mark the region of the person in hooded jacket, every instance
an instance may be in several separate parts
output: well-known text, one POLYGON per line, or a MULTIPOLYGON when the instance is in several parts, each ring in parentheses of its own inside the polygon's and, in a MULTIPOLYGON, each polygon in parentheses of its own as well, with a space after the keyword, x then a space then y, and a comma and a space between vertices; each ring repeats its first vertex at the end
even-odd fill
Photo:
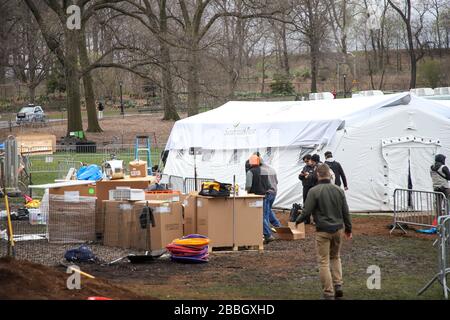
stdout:
MULTIPOLYGON (((448 202, 450 199, 450 190, 449 186, 450 176, 450 170, 445 164, 446 157, 440 153, 435 156, 435 163, 431 167, 430 173, 431 175, 433 186, 433 190, 436 192, 440 192, 444 193, 448 202)), ((441 204, 438 202, 438 208, 441 208, 441 204)))

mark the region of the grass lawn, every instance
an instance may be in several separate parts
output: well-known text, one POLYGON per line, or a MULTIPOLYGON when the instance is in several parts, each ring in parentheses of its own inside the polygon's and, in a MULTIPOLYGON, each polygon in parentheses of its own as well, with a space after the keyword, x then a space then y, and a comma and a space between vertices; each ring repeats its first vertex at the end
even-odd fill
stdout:
MULTIPOLYGON (((306 240, 290 241, 278 240, 266 245, 263 252, 245 252, 211 253, 209 263, 200 265, 190 265, 175 263, 165 260, 159 260, 147 265, 132 265, 124 263, 116 266, 87 266, 87 270, 93 274, 124 285, 139 294, 166 299, 320 299, 321 291, 315 254, 314 232, 312 228, 307 228, 307 236, 306 240)), ((414 232, 404 237, 400 232, 389 236, 389 230, 384 227, 376 232, 383 235, 363 234, 355 233, 353 241, 344 241, 342 253, 345 298, 360 300, 381 300, 442 299, 443 295, 440 286, 436 283, 421 296, 417 296, 417 292, 433 277, 437 267, 437 250, 432 245, 434 236, 419 238, 414 232), (367 268, 372 265, 380 266, 381 276, 381 289, 369 290, 367 286, 368 277, 367 268)), ((367 223, 366 218, 354 217, 354 224, 367 223)), ((373 217, 384 224, 390 222, 392 218, 380 217, 373 217)))

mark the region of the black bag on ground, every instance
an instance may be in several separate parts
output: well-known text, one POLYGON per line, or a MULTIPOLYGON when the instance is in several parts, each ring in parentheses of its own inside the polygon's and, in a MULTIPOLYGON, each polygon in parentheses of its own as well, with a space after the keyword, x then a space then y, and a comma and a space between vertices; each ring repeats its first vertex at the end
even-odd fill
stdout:
POLYGON ((72 262, 93 262, 97 261, 97 258, 93 253, 89 247, 85 245, 81 245, 79 248, 67 250, 64 256, 67 261, 72 262))
POLYGON ((198 194, 204 196, 219 197, 229 197, 231 193, 230 193, 232 185, 230 184, 222 183, 215 181, 211 182, 206 182, 202 183, 201 190, 198 194))
POLYGON ((300 212, 298 211, 302 210, 302 206, 300 204, 294 203, 290 211, 290 215, 289 220, 291 222, 295 222, 297 218, 300 214, 300 212))

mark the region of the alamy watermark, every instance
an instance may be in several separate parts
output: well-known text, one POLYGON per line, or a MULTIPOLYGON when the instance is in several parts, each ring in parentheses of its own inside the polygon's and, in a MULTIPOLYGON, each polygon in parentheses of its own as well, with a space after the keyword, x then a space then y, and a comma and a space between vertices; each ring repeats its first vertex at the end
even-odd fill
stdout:
POLYGON ((379 266, 375 265, 370 265, 367 269, 366 273, 371 275, 367 278, 366 284, 368 289, 371 290, 375 290, 373 289, 380 290, 381 288, 381 270, 379 266))
POLYGON ((72 265, 67 268, 66 273, 71 275, 67 278, 66 285, 69 290, 80 290, 81 288, 81 278, 80 269, 77 265, 72 265))
POLYGON ((66 25, 69 30, 80 30, 81 28, 81 10, 79 6, 75 5, 71 5, 67 7, 66 12, 68 16, 66 21, 66 25))

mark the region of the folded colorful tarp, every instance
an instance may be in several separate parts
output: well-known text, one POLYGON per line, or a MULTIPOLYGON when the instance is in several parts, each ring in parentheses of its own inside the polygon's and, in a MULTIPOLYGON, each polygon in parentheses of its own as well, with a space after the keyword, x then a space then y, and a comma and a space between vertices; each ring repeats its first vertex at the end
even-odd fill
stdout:
POLYGON ((171 253, 171 259, 174 261, 186 263, 203 263, 208 262, 208 249, 209 239, 202 235, 196 234, 192 234, 178 239, 173 240, 172 243, 166 246, 167 250, 171 253))

